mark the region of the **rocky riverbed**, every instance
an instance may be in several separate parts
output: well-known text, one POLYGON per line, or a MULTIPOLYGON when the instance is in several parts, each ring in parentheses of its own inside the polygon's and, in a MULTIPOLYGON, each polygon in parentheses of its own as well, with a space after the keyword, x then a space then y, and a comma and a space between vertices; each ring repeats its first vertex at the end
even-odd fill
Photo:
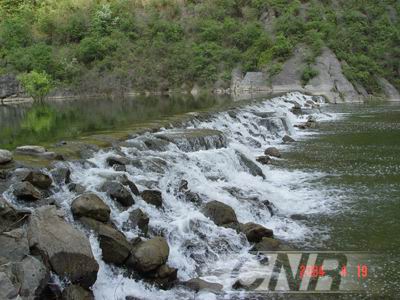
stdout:
MULTIPOLYGON (((199 298, 208 297, 238 288, 235 280, 222 275, 227 274, 237 260, 246 257, 258 262, 262 259, 253 252, 290 249, 290 240, 305 234, 306 230, 289 215, 298 210, 295 198, 279 190, 280 184, 271 180, 273 164, 282 163, 282 150, 287 144, 294 143, 298 132, 317 126, 318 118, 325 117, 320 110, 324 98, 291 93, 284 96, 251 104, 224 112, 209 114, 195 114, 188 120, 172 126, 135 135, 110 147, 93 151, 79 159, 66 159, 56 152, 49 152, 41 146, 23 146, 12 151, 0 150, 0 295, 0 299, 165 299, 193 297, 196 292, 199 298), (28 167, 13 157, 20 154, 47 159, 50 163, 45 167, 28 167)), ((315 203, 308 203, 302 209, 312 209, 315 203)))

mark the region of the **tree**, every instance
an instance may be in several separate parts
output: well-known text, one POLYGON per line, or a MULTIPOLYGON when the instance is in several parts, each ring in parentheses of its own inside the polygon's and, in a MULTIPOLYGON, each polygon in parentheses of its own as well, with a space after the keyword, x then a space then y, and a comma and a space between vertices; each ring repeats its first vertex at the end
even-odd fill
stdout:
POLYGON ((53 84, 51 77, 45 72, 40 73, 36 71, 32 71, 21 75, 17 77, 21 83, 25 91, 33 98, 35 102, 37 101, 42 102, 46 97, 52 88, 53 84))

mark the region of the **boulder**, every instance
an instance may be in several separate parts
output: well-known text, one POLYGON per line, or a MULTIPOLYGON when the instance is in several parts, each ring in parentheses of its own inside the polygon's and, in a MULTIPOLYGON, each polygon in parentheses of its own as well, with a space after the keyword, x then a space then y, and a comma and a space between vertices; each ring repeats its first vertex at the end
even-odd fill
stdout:
POLYGON ((124 226, 126 228, 133 228, 138 227, 143 233, 146 236, 148 232, 149 216, 140 209, 136 209, 129 213, 129 218, 127 222, 124 226))
POLYGON ((280 243, 278 240, 268 237, 263 237, 260 241, 255 244, 251 250, 252 251, 275 251, 279 249, 280 247, 280 243))
POLYGON ((57 184, 69 184, 71 181, 71 172, 69 168, 65 167, 60 167, 51 171, 52 176, 54 180, 57 184))
POLYGON ((11 162, 13 159, 12 153, 10 151, 6 150, 0 149, 0 165, 3 164, 5 164, 11 162))
POLYGON ((73 192, 77 194, 81 194, 85 192, 86 190, 86 188, 82 185, 75 183, 69 183, 67 187, 70 192, 73 192))
POLYGON ((61 300, 94 300, 94 297, 92 292, 85 289, 77 285, 69 285, 68 287, 63 290, 61 300))
POLYGON ((281 156, 281 154, 279 150, 275 147, 268 147, 264 152, 265 155, 270 156, 276 157, 280 158, 281 156))
POLYGON ((122 185, 127 186, 129 187, 131 191, 134 195, 139 196, 140 194, 140 193, 136 185, 125 176, 123 176, 120 182, 121 182, 122 185))
POLYGON ((42 197, 42 193, 38 190, 29 182, 19 182, 13 185, 13 193, 15 197, 19 200, 30 201, 36 201, 42 197))
POLYGON ((26 299, 37 299, 46 286, 47 282, 49 281, 50 275, 49 271, 41 261, 36 258, 32 256, 27 256, 18 264, 17 275, 18 279, 21 284, 19 295, 26 299))
POLYGON ((0 299, 9 300, 15 300, 18 295, 18 289, 14 286, 13 281, 6 272, 0 271, 0 299))
POLYGON ((240 159, 239 160, 240 164, 248 170, 248 172, 254 176, 259 176, 265 179, 265 176, 263 172, 259 166, 251 160, 241 153, 237 152, 237 155, 238 153, 240 159))
POLYGON ((30 211, 28 210, 20 210, 16 208, 11 204, 7 202, 4 198, 0 196, 0 232, 8 231, 16 228, 20 226, 27 220, 29 215, 30 215, 30 211))
POLYGON ((177 274, 178 270, 176 268, 172 268, 167 265, 168 264, 163 264, 152 273, 150 275, 151 280, 160 287, 164 289, 171 287, 171 286, 177 279, 177 274))
POLYGON ((144 201, 157 207, 157 208, 161 207, 163 202, 162 198, 162 194, 160 191, 154 190, 144 190, 140 195, 144 201))
POLYGON ((270 164, 271 162, 271 158, 268 156, 260 156, 256 158, 256 161, 264 165, 270 164))
POLYGON ((286 136, 283 136, 282 140, 284 143, 288 143, 295 142, 295 140, 291 137, 288 135, 284 135, 286 136))
POLYGON ((127 260, 130 255, 131 250, 132 246, 127 240, 125 236, 120 232, 109 224, 105 224, 95 220, 86 217, 82 217, 80 220, 83 224, 93 230, 98 234, 100 246, 102 250, 102 256, 103 260, 107 263, 112 263, 116 265, 123 265, 127 260))
POLYGON ((20 262, 25 256, 29 254, 29 246, 25 230, 19 228, 8 232, 4 232, 0 234, 0 257, 4 257, 11 261, 15 261, 20 262))
POLYGON ((155 270, 161 266, 166 263, 169 255, 169 248, 168 244, 164 238, 160 237, 156 237, 149 240, 141 242, 135 247, 132 253, 132 258, 135 269, 142 273, 146 273, 155 270))
POLYGON ((51 186, 52 182, 52 180, 48 175, 43 173, 44 172, 37 171, 31 170, 22 181, 26 181, 41 189, 47 189, 51 186))
POLYGON ((121 183, 114 181, 109 181, 105 183, 104 183, 101 188, 102 191, 107 193, 111 198, 111 199, 115 200, 121 204, 122 206, 127 207, 131 206, 134 204, 134 200, 131 194, 121 183))
POLYGON ((208 282, 199 278, 194 278, 182 283, 184 284, 183 285, 190 289, 196 291, 194 292, 205 291, 214 292, 218 292, 222 291, 223 287, 221 284, 208 282))
POLYGON ((261 241, 263 237, 273 237, 273 231, 264 227, 261 225, 250 222, 245 224, 241 224, 240 228, 241 230, 246 236, 249 242, 254 243, 260 242, 261 241))
POLYGON ((45 263, 48 264, 55 273, 62 277, 67 277, 72 283, 76 283, 88 288, 96 281, 99 267, 93 255, 89 241, 84 234, 73 227, 64 220, 54 206, 44 206, 35 210, 30 218, 28 228, 28 238, 30 247, 32 253, 40 255, 45 263))
POLYGON ((211 201, 206 204, 202 211, 204 215, 212 220, 216 225, 220 226, 232 223, 238 223, 237 218, 235 213, 233 209, 229 206, 221 202, 217 201, 211 201))
POLYGON ((81 195, 74 199, 71 205, 71 209, 73 214, 76 218, 84 217, 88 217, 102 222, 106 222, 109 220, 111 211, 107 204, 106 205, 101 198, 96 195, 91 193, 81 195))

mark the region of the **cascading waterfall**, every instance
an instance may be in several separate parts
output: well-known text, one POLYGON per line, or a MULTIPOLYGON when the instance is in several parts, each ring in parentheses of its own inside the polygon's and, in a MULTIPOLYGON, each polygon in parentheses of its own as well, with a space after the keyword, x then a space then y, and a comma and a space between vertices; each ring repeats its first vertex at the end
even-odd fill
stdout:
MULTIPOLYGON (((282 143, 282 137, 287 134, 297 139, 302 138, 303 133, 293 127, 296 122, 306 121, 307 115, 296 115, 290 111, 294 104, 304 107, 311 101, 323 102, 322 98, 308 96, 298 93, 291 93, 286 95, 215 114, 206 118, 195 116, 176 128, 163 128, 157 132, 143 134, 121 143, 120 147, 97 152, 89 160, 92 164, 69 162, 72 180, 102 197, 111 208, 111 220, 130 240, 138 235, 137 229, 124 226, 131 211, 139 208, 149 215, 150 235, 162 235, 167 239, 170 249, 168 264, 178 270, 178 278, 183 281, 196 277, 222 284, 228 291, 234 280, 230 275, 234 265, 244 259, 257 263, 257 259, 249 253, 251 245, 244 236, 229 228, 219 227, 201 213, 201 204, 215 199, 232 207, 240 223, 253 222, 274 230, 275 237, 284 240, 300 240, 311 234, 310 229, 290 218, 292 214, 305 214, 319 211, 327 206, 316 196, 318 192, 301 185, 304 180, 317 175, 295 171, 290 172, 279 167, 257 163, 256 157, 262 155, 266 147, 273 146, 282 149, 288 146, 282 143), (107 180, 125 176, 137 185, 139 190, 150 189, 161 190, 163 198, 163 209, 158 209, 142 200, 140 196, 134 196, 135 205, 124 211, 104 193, 99 192, 99 187, 107 180), (123 155, 132 162, 126 166, 126 171, 117 171, 108 165, 106 159, 111 155, 123 155), (178 191, 182 180, 187 181, 190 191, 200 199, 189 201, 178 191), (268 200, 273 206, 273 215, 270 208, 262 203, 268 200)), ((127 296, 148 299, 164 299, 193 298, 193 293, 179 287, 164 291, 138 280, 124 276, 124 270, 105 264, 101 259, 101 250, 95 235, 90 238, 93 251, 100 266, 98 277, 93 289, 96 299, 123 299, 127 296)), ((64 187, 54 196, 64 209, 68 219, 73 222, 69 206, 76 195, 64 187)), ((213 299, 213 294, 201 291, 195 299, 213 299)), ((313 110, 319 120, 330 117, 313 110)))

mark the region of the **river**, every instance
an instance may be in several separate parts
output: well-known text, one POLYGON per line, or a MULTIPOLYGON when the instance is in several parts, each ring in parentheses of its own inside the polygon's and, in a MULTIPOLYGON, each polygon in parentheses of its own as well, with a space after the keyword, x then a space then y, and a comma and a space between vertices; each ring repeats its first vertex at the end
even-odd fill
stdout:
MULTIPOLYGON (((118 149, 99 150, 89 159, 96 167, 87 167, 75 162, 69 163, 74 181, 93 191, 106 179, 119 174, 106 165, 106 156, 117 153, 141 162, 127 168, 127 175, 141 188, 154 188, 163 191, 165 210, 161 211, 139 200, 134 205, 149 214, 151 233, 165 235, 170 245, 169 264, 179 270, 179 280, 186 280, 200 275, 205 279, 223 284, 226 291, 233 282, 229 271, 239 261, 244 259, 256 264, 254 257, 248 253, 251 245, 233 230, 216 226, 205 217, 197 206, 177 199, 176 188, 182 179, 188 180, 190 189, 206 201, 216 199, 233 207, 240 222, 254 222, 273 229, 276 237, 301 250, 367 251, 379 254, 378 259, 371 262, 371 270, 376 270, 373 293, 398 293, 399 274, 393 262, 399 258, 400 240, 400 122, 400 105, 393 103, 323 105, 320 111, 314 110, 318 123, 316 128, 302 130, 294 128, 294 124, 307 119, 291 114, 292 101, 304 102, 312 98, 295 93, 279 98, 241 103, 241 107, 234 109, 238 104, 227 98, 208 97, 197 99, 185 97, 174 99, 149 98, 132 101, 88 100, 35 106, 27 105, 0 107, 0 147, 11 148, 21 144, 48 144, 64 139, 74 139, 83 135, 105 133, 110 134, 121 129, 143 128, 155 124, 171 124, 179 120, 179 124, 153 132, 130 136, 118 149), (283 153, 282 158, 267 166, 256 164, 266 176, 265 180, 254 171, 255 156, 261 155, 266 146, 277 146, 283 153), (189 136, 188 130, 217 130, 223 133, 224 138, 212 136, 189 136), (268 200, 274 204, 274 216, 267 208, 252 200, 268 200), (295 143, 282 145, 281 138, 286 132, 296 139, 295 143), (161 143, 158 134, 169 135, 174 142, 169 144, 161 143), (209 112, 205 117, 192 112, 209 112)), ((91 235, 92 247, 100 264, 100 272, 93 291, 97 299, 122 299, 128 295, 153 299, 188 297, 187 293, 180 289, 161 291, 123 276, 123 272, 102 262, 97 240, 91 235)), ((110 201, 113 222, 122 230, 127 214, 110 201)), ((67 213, 74 194, 62 188, 55 196, 67 213)), ((211 293, 203 293, 198 299, 212 299, 211 293)), ((138 232, 125 230, 126 237, 131 238, 138 232)), ((14 201, 6 192, 7 199, 14 201)))

